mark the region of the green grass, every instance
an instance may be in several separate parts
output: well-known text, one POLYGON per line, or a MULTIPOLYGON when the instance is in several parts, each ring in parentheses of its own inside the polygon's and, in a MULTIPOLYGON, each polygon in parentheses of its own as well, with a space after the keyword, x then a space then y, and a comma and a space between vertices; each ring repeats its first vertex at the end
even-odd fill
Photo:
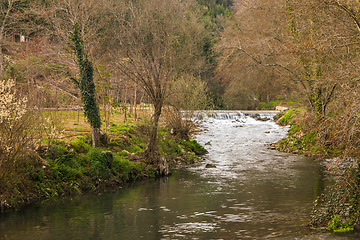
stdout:
POLYGON ((287 111, 283 117, 279 119, 278 123, 283 126, 286 125, 290 124, 290 120, 291 121, 295 111, 294 109, 291 109, 287 111))
POLYGON ((268 103, 264 102, 260 102, 256 109, 259 110, 275 110, 276 106, 277 106, 283 102, 282 100, 279 100, 275 101, 271 101, 268 103))
POLYGON ((181 140, 180 143, 180 145, 184 147, 186 150, 194 152, 197 155, 202 155, 206 153, 207 151, 198 143, 194 140, 187 141, 181 140))
MULTIPOLYGON (((46 168, 34 169, 29 173, 30 180, 34 182, 35 189, 41 195, 48 196, 57 196, 65 194, 69 194, 89 190, 94 190, 102 187, 111 186, 120 182, 124 182, 139 179, 146 177, 153 177, 157 174, 153 169, 143 162, 132 162, 125 158, 129 155, 126 151, 120 151, 119 154, 115 152, 111 152, 104 148, 92 148, 87 142, 87 138, 79 137, 68 144, 62 142, 58 142, 49 148, 44 157, 47 164, 46 168)), ((138 152, 143 150, 135 145, 130 145, 130 148, 134 148, 138 152)))

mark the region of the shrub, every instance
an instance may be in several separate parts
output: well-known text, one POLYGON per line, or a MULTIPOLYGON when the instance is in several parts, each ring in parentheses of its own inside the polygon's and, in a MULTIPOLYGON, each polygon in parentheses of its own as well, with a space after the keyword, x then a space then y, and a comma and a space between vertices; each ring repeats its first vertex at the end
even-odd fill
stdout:
POLYGON ((339 215, 335 215, 328 223, 327 230, 334 232, 349 232, 354 230, 354 220, 351 218, 344 219, 343 217, 339 215))
POLYGON ((87 155, 88 155, 89 163, 89 168, 86 174, 92 178, 100 178, 98 177, 104 175, 108 167, 108 162, 106 157, 102 150, 98 148, 92 148, 87 155))
MULTIPOLYGON (((147 174, 145 172, 144 166, 140 163, 136 163, 130 162, 130 161, 119 156, 116 156, 111 165, 111 170, 115 173, 122 175, 124 181, 132 180, 136 180, 137 179, 142 178, 143 174, 147 174)), ((154 174, 155 174, 152 168, 148 168, 150 169, 147 171, 148 175, 155 176, 154 174)))
POLYGON ((78 179, 82 174, 82 173, 80 170, 64 164, 59 164, 61 165, 54 165, 51 169, 52 173, 51 175, 54 180, 57 180, 65 182, 78 179))

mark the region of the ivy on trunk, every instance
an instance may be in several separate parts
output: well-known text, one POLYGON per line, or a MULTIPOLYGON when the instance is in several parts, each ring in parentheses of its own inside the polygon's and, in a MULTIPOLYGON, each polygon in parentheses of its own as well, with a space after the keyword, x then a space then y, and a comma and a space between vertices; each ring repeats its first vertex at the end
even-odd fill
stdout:
POLYGON ((94 82, 93 77, 94 70, 91 62, 84 51, 80 34, 80 28, 76 23, 73 27, 73 30, 70 39, 74 45, 74 48, 77 60, 77 64, 79 69, 79 80, 72 78, 72 79, 76 84, 79 88, 81 93, 81 98, 84 109, 84 113, 88 122, 89 122, 92 128, 92 143, 93 147, 98 147, 99 143, 100 130, 101 124, 101 120, 98 106, 97 106, 95 94, 95 86, 94 82))

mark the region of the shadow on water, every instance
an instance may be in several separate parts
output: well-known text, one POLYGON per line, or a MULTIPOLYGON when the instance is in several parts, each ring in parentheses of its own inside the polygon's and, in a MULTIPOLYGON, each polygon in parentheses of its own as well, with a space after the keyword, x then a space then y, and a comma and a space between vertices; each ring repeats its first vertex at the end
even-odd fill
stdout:
POLYGON ((271 122, 261 122, 237 113, 232 115, 237 117, 235 121, 222 113, 221 118, 203 118, 204 131, 195 138, 203 144, 207 143, 208 153, 200 164, 184 169, 174 171, 173 176, 132 183, 98 195, 87 194, 34 204, 20 211, 10 212, 0 215, 0 239, 155 239, 305 239, 356 239, 360 237, 357 233, 337 235, 311 230, 305 226, 311 218, 312 201, 321 194, 328 182, 319 163, 309 158, 268 150, 264 145, 278 140, 285 136, 287 131, 271 122), (215 164, 216 168, 207 169, 203 166, 208 163, 215 164))

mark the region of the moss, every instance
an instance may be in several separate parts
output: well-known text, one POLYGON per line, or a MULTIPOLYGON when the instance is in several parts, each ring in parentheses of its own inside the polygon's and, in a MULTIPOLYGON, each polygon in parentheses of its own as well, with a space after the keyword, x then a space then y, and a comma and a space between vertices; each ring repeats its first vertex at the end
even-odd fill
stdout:
POLYGON ((198 157, 193 153, 191 152, 187 152, 184 154, 186 158, 190 160, 190 163, 194 163, 194 161, 192 161, 198 157))
POLYGON ((118 156, 124 157, 129 156, 129 152, 128 152, 125 150, 122 151, 117 153, 118 156))
POLYGON ((111 165, 111 170, 116 174, 121 174, 126 180, 129 178, 128 176, 131 170, 131 165, 129 161, 120 156, 116 156, 111 165))
POLYGON ((112 140, 108 142, 108 146, 112 147, 116 146, 120 146, 118 147, 122 146, 123 147, 121 143, 120 144, 119 140, 112 140))
POLYGON ((181 155, 182 155, 183 150, 182 149, 178 142, 172 139, 171 139, 170 135, 167 136, 161 135, 162 137, 162 141, 159 142, 160 152, 161 154, 169 157, 170 158, 176 158, 176 156, 181 155))
POLYGON ((290 105, 295 105, 300 103, 298 102, 296 102, 290 101, 285 104, 290 105))
POLYGON ((288 134, 291 136, 292 136, 300 130, 300 126, 295 124, 293 125, 292 125, 290 129, 288 134))

